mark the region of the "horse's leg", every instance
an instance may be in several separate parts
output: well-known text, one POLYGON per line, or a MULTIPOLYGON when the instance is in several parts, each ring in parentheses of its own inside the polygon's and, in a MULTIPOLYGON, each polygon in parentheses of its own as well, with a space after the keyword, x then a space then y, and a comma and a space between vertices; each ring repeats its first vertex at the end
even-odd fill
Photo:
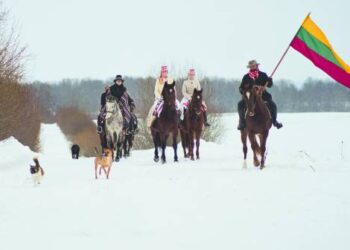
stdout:
POLYGON ((269 133, 267 130, 267 132, 261 135, 260 138, 260 142, 261 156, 261 160, 260 169, 263 169, 265 166, 265 157, 266 149, 266 145, 268 134, 269 133))
POLYGON ((127 157, 131 156, 130 155, 131 150, 133 143, 133 135, 129 135, 127 141, 127 150, 126 148, 127 152, 127 157))
POLYGON ((161 140, 161 145, 162 151, 161 160, 163 164, 166 163, 166 158, 165 153, 166 145, 169 134, 165 135, 162 135, 160 136, 161 140))
POLYGON ((125 159, 127 156, 127 145, 128 135, 126 135, 124 140, 123 143, 123 150, 122 154, 125 159))
POLYGON ((133 145, 134 135, 131 135, 130 138, 128 150, 128 156, 132 155, 131 154, 131 151, 133 147, 133 145))
POLYGON ((120 140, 121 140, 120 136, 118 136, 118 139, 116 149, 116 161, 119 161, 121 158, 121 151, 122 145, 120 140))
POLYGON ((184 131, 180 131, 181 141, 181 142, 183 149, 184 154, 184 158, 185 158, 189 157, 187 156, 186 147, 186 135, 184 131))
POLYGON ((200 158, 199 153, 200 142, 201 130, 198 131, 197 129, 196 134, 196 158, 198 159, 200 158))
POLYGON ((194 147, 194 133, 191 129, 189 132, 189 156, 191 160, 194 160, 194 155, 193 151, 194 147))
POLYGON ((246 130, 244 129, 242 130, 241 131, 241 139, 243 146, 244 161, 245 159, 246 161, 247 155, 247 150, 248 152, 247 143, 247 138, 248 134, 246 130))
POLYGON ((119 134, 115 133, 115 138, 114 136, 115 142, 116 156, 115 161, 118 162, 120 160, 121 156, 121 146, 122 140, 121 131, 119 134))
POLYGON ((173 139, 172 137, 173 141, 174 157, 174 161, 177 162, 178 162, 177 147, 177 141, 178 131, 177 129, 172 133, 173 139))
POLYGON ((159 143, 159 134, 157 132, 153 132, 152 134, 154 145, 154 161, 157 162, 159 161, 159 157, 158 148, 160 146, 159 143))
POLYGON ((257 145, 255 134, 253 132, 249 132, 248 134, 251 145, 251 146, 253 153, 254 166, 258 167, 260 164, 260 163, 257 157, 258 143, 257 145))

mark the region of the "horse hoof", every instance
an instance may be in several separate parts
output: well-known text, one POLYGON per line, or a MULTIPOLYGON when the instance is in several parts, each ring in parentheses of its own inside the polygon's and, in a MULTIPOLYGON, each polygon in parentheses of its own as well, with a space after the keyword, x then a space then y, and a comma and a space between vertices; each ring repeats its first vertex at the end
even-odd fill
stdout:
POLYGON ((197 155, 196 159, 197 157, 197 161, 198 160, 201 158, 197 155))
POLYGON ((261 165, 260 167, 260 171, 261 170, 265 168, 265 165, 261 165))
POLYGON ((195 160, 193 156, 190 158, 193 162, 195 160))
POLYGON ((154 160, 154 162, 158 162, 159 161, 159 157, 155 157, 154 160))
POLYGON ((254 165, 255 167, 259 167, 260 166, 260 162, 256 160, 254 160, 254 165))
POLYGON ((167 163, 166 162, 166 159, 162 159, 161 162, 163 164, 167 163))
POLYGON ((176 159, 175 157, 174 162, 179 162, 177 157, 176 159))

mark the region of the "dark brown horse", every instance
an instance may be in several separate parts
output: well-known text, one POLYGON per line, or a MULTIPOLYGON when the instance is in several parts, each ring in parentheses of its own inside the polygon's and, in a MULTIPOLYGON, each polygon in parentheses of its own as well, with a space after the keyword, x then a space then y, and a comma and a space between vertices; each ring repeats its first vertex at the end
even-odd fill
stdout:
POLYGON ((183 125, 180 130, 183 149, 185 158, 190 157, 191 160, 194 160, 194 155, 193 151, 194 147, 194 138, 196 141, 196 156, 199 160, 199 153, 200 139, 202 132, 204 123, 204 119, 202 103, 203 98, 202 95, 203 89, 199 90, 195 89, 191 100, 188 109, 185 114, 184 117, 183 125))
POLYGON ((249 138, 254 156, 254 164, 257 168, 260 164, 260 169, 263 169, 265 167, 266 149, 266 144, 269 132, 272 125, 272 121, 270 113, 265 103, 262 98, 264 87, 256 86, 251 87, 253 88, 248 89, 243 92, 243 98, 247 104, 246 121, 246 128, 243 130, 241 130, 241 138, 243 145, 244 160, 246 160, 247 152, 247 136, 249 138), (260 160, 259 162, 258 156, 260 156, 260 160))
POLYGON ((154 161, 157 162, 159 161, 158 149, 160 146, 162 150, 161 161, 163 163, 167 162, 166 161, 165 151, 169 135, 172 134, 172 138, 174 153, 174 161, 177 162, 178 160, 177 151, 177 147, 178 125, 179 124, 178 117, 178 113, 176 109, 176 99, 175 82, 172 84, 165 84, 163 88, 162 94, 164 101, 163 108, 160 115, 154 122, 151 127, 151 131, 155 148, 154 157, 154 161))

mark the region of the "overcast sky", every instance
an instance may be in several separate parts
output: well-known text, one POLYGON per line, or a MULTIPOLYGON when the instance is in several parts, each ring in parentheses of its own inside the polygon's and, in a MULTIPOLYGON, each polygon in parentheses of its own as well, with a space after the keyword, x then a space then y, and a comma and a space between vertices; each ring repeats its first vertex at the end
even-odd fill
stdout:
MULTIPOLYGON (((174 0, 170 1, 160 0, 38 0, 4 0, 4 5, 11 11, 11 16, 19 29, 23 43, 27 45, 31 57, 27 67, 27 80, 55 81, 64 78, 93 78, 106 79, 118 73, 125 75, 140 76, 155 74, 162 64, 173 65, 177 70, 195 67, 207 75, 234 78, 240 78, 246 71, 247 60, 256 59, 261 63, 261 69, 270 73, 308 12, 312 11, 311 17, 324 31, 340 56, 349 64, 350 60, 350 40, 349 19, 350 1, 340 0, 295 0, 291 1, 273 0, 174 0)), ((329 77, 311 64, 306 58, 291 49, 274 78, 290 79, 300 83, 308 77, 329 79, 329 77)))

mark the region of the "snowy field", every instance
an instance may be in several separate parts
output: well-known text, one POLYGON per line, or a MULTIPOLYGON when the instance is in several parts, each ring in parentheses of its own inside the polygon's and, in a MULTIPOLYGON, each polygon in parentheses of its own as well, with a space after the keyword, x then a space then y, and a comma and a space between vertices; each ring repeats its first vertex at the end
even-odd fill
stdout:
POLYGON ((253 167, 250 150, 246 169, 242 168, 242 153, 239 133, 236 129, 237 115, 227 115, 223 118, 227 129, 221 144, 202 142, 201 160, 193 162, 183 159, 182 150, 179 146, 180 163, 172 163, 172 148, 167 150, 168 164, 162 165, 153 163, 153 150, 134 151, 131 158, 114 164, 109 181, 102 179, 95 181, 92 158, 70 159, 69 144, 56 125, 43 125, 41 135, 43 152, 38 156, 46 174, 40 187, 33 187, 28 165, 35 154, 12 138, 0 143, 0 249, 7 250, 43 249, 47 250, 56 249, 136 249, 168 250, 241 249, 295 250, 300 249, 349 250, 350 244, 350 113, 305 113, 301 114, 281 114, 280 118, 285 127, 280 130, 272 129, 268 142, 267 167, 261 171, 253 167))

